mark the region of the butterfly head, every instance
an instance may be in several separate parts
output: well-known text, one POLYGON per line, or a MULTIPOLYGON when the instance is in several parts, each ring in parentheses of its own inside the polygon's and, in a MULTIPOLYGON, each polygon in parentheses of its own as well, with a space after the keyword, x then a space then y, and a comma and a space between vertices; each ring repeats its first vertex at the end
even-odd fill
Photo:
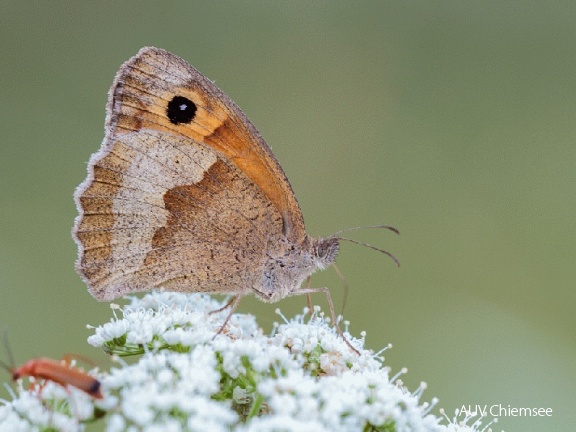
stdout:
POLYGON ((268 253, 263 264, 261 277, 254 287, 257 297, 266 302, 275 302, 297 291, 305 280, 316 271, 324 269, 334 262, 339 249, 339 239, 335 237, 323 238, 313 238, 307 237, 303 243, 293 244, 285 240, 278 242, 278 249, 272 253, 268 253))
POLYGON ((317 269, 321 270, 326 268, 334 262, 336 258, 339 251, 339 238, 335 237, 330 237, 326 238, 317 238, 312 240, 312 255, 314 258, 315 264, 317 269))

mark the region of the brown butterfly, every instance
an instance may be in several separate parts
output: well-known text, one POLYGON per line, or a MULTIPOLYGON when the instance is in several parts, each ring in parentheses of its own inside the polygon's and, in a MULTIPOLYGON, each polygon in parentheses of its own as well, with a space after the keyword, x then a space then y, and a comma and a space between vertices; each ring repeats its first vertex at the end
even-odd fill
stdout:
POLYGON ((79 213, 73 232, 79 251, 77 269, 96 299, 109 301, 125 294, 157 288, 182 292, 228 293, 234 295, 233 312, 243 295, 250 293, 267 302, 274 302, 288 296, 322 292, 327 295, 334 320, 333 306, 327 288, 301 288, 302 283, 314 272, 333 264, 339 248, 339 233, 324 239, 307 236, 302 214, 289 182, 266 142, 241 110, 211 81, 182 59, 164 50, 146 47, 121 67, 110 90, 105 128, 106 134, 100 150, 91 157, 86 180, 76 189, 75 198, 79 213))

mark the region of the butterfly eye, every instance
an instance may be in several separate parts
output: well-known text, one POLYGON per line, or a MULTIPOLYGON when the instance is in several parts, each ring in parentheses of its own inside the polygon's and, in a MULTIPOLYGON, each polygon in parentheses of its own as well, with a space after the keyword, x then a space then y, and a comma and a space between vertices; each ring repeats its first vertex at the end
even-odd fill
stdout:
POLYGON ((171 123, 175 124, 179 124, 183 123, 187 124, 191 122, 194 118, 197 110, 196 104, 187 98, 182 96, 176 96, 168 103, 167 112, 167 116, 171 123))
POLYGON ((326 239, 318 239, 315 248, 315 252, 316 256, 321 262, 322 268, 330 264, 334 261, 339 250, 338 238, 331 237, 326 239))

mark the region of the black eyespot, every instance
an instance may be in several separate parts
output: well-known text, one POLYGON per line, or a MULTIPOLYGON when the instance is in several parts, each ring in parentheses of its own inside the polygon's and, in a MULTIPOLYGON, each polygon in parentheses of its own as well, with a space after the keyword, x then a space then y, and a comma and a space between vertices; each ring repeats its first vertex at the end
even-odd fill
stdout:
POLYGON ((176 124, 186 123, 187 124, 191 122, 195 116, 197 109, 196 104, 187 98, 182 96, 175 96, 168 104, 166 113, 171 123, 176 124))

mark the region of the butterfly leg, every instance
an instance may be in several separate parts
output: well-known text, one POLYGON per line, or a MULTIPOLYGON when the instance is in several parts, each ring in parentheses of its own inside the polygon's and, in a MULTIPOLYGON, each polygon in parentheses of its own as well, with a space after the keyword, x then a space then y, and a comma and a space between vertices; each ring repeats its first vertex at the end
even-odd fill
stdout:
POLYGON ((218 331, 214 336, 213 339, 221 333, 227 325, 231 317, 234 313, 237 308, 242 297, 241 295, 237 295, 232 298, 225 306, 225 307, 215 311, 210 312, 213 313, 223 310, 228 307, 230 306, 231 309, 229 313, 224 322, 218 331))
MULTIPOLYGON (((310 316, 312 317, 313 315, 313 309, 312 304, 311 295, 309 292, 307 295, 307 304, 310 316)), ((304 289, 310 289, 311 281, 311 276, 308 276, 308 277, 305 284, 306 288, 304 289)))
POLYGON ((332 321, 337 332, 339 336, 343 339, 350 349, 360 356, 360 353, 346 338, 340 328, 339 323, 336 318, 334 308, 333 302, 330 295, 329 289, 326 286, 321 288, 304 288, 291 293, 290 296, 306 294, 310 300, 310 295, 316 293, 325 293, 329 306, 332 321))
POLYGON ((215 310, 209 312, 209 314, 213 314, 218 313, 226 309, 232 305, 236 298, 236 296, 232 296, 230 300, 222 307, 215 310))

